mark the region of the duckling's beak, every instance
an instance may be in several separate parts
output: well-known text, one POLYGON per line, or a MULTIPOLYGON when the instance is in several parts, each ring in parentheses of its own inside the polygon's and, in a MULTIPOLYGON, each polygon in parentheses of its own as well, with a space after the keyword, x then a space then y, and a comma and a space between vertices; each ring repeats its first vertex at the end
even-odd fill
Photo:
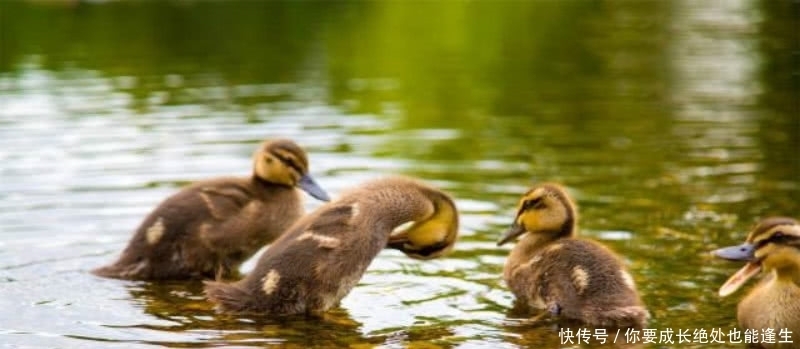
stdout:
POLYGON ((510 241, 526 232, 525 228, 521 225, 516 222, 514 222, 508 230, 504 233, 499 241, 498 240, 497 246, 500 246, 510 241))
POLYGON ((744 243, 744 244, 722 248, 712 251, 712 254, 720 258, 735 261, 750 261, 755 259, 755 245, 748 243, 744 243))
POLYGON ((761 262, 755 258, 755 245, 748 243, 743 244, 719 249, 712 252, 715 256, 725 259, 737 261, 747 261, 748 263, 728 279, 721 287, 719 291, 719 296, 724 297, 733 293, 739 288, 748 280, 759 273, 761 270, 761 262))
POLYGON ((328 195, 314 180, 309 174, 304 174, 300 179, 298 183, 298 187, 305 191, 310 195, 315 198, 322 201, 330 201, 330 197, 328 195))

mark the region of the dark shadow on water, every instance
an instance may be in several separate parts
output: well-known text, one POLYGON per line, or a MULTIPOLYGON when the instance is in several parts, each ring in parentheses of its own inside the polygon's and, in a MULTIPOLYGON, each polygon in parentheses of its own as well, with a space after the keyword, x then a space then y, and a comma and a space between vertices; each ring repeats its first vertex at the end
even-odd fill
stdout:
POLYGON ((514 304, 506 313, 506 319, 503 324, 505 332, 520 335, 512 341, 523 347, 530 347, 553 348, 577 345, 581 347, 598 348, 622 348, 629 349, 646 347, 641 340, 634 343, 626 343, 625 334, 628 329, 606 328, 588 326, 578 321, 555 317, 548 314, 543 314, 540 310, 531 309, 515 300, 514 304))

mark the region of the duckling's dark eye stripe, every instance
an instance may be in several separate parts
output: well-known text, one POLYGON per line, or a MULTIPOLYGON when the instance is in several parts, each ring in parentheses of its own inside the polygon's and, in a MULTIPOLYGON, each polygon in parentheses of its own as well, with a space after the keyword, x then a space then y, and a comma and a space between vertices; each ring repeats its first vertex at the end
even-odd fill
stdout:
POLYGON ((520 211, 524 211, 529 209, 531 208, 535 208, 538 204, 542 202, 542 197, 540 197, 533 199, 525 201, 524 201, 520 211))
POLYGON ((302 174, 303 172, 300 167, 294 160, 283 156, 275 152, 271 154, 275 157, 285 165, 292 168, 299 173, 302 174))
POLYGON ((761 240, 756 243, 757 248, 760 248, 769 243, 785 244, 799 240, 800 240, 798 237, 781 233, 782 232, 778 232, 765 239, 761 240))

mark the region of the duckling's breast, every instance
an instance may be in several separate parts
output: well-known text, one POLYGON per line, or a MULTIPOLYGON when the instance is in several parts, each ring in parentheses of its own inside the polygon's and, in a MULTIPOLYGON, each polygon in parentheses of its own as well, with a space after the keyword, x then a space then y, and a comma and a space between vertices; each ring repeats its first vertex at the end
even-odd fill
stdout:
POLYGON ((791 330, 795 345, 793 348, 800 348, 800 288, 791 282, 777 280, 774 276, 769 275, 746 296, 739 304, 737 316, 742 329, 758 329, 759 333, 766 329, 771 329, 777 334, 782 329, 791 330))

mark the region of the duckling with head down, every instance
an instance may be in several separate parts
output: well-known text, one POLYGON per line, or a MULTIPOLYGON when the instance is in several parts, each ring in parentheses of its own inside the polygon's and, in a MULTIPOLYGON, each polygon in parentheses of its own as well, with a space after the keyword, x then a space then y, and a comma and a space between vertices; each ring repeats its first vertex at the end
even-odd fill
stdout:
MULTIPOLYGON (((766 274, 762 281, 750 291, 738 305, 737 318, 742 329, 752 329, 761 332, 766 329, 772 329, 777 336, 780 330, 787 329, 795 336, 800 335, 800 223, 791 218, 773 217, 762 220, 749 234, 744 244, 723 248, 713 251, 713 255, 730 260, 744 261, 748 263, 727 280, 719 290, 720 296, 726 296, 734 292, 748 280, 760 272, 766 274)), ((800 348, 800 340, 794 338, 794 343, 761 343, 764 348, 800 348)))
POLYGON ((451 249, 457 237, 458 215, 453 200, 441 191, 406 177, 390 177, 367 182, 341 195, 339 199, 324 205, 298 221, 261 256, 254 270, 243 279, 231 284, 208 281, 205 288, 206 297, 223 313, 255 313, 273 316, 299 314, 318 316, 339 302, 356 285, 375 256, 385 247, 397 249, 414 258, 427 259, 439 257, 451 249), (408 222, 415 222, 408 228, 392 235, 394 229, 408 222))
POLYGON ((196 182, 164 200, 160 205, 145 218, 117 261, 110 265, 93 270, 95 275, 125 279, 177 279, 228 276, 264 245, 276 239, 282 232, 303 215, 304 211, 301 198, 295 187, 299 187, 317 199, 328 201, 328 196, 314 181, 308 173, 308 162, 306 154, 296 143, 286 139, 278 139, 264 142, 253 155, 254 166, 253 175, 245 178, 231 177, 219 178, 196 182))
POLYGON ((523 305, 531 308, 546 309, 552 314, 579 321, 589 325, 607 327, 642 327, 649 316, 638 295, 633 279, 620 260, 611 250, 594 241, 576 238, 577 222, 577 213, 575 205, 563 188, 555 184, 548 183, 532 187, 519 202, 515 221, 497 244, 501 245, 517 237, 523 236, 510 253, 504 268, 504 279, 513 293, 523 305))

